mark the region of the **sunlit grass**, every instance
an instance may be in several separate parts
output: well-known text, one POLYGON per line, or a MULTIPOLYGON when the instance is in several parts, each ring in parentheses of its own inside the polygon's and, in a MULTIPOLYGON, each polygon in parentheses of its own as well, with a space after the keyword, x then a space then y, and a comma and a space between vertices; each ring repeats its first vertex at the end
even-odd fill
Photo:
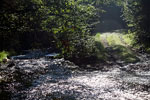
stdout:
POLYGON ((109 46, 120 45, 124 45, 122 41, 121 40, 120 36, 122 35, 118 34, 109 34, 111 35, 107 35, 107 41, 109 46))
POLYGON ((128 46, 131 46, 134 42, 134 34, 126 34, 122 36, 125 42, 128 46))
POLYGON ((134 34, 125 34, 117 33, 113 33, 108 35, 107 36, 107 41, 109 46, 119 45, 126 46, 132 46, 134 42, 134 34))
POLYGON ((97 41, 97 45, 96 47, 98 48, 99 52, 97 52, 97 56, 101 57, 101 58, 103 57, 102 53, 106 54, 105 55, 105 59, 110 59, 106 57, 108 56, 106 55, 110 55, 107 53, 109 53, 115 57, 116 59, 121 60, 127 63, 133 63, 139 60, 136 56, 136 54, 128 47, 131 47, 133 43, 134 39, 134 34, 126 34, 118 33, 112 32, 114 33, 105 33, 101 34, 97 33, 94 38, 95 38, 96 43, 97 41), (108 51, 110 50, 107 50, 107 47, 111 48, 113 50, 108 51), (101 45, 103 46, 98 46, 98 44, 101 45), (103 43, 103 42, 107 42, 108 43, 103 43), (104 46, 107 45, 109 46, 104 46), (104 48, 99 48, 102 47, 104 48))

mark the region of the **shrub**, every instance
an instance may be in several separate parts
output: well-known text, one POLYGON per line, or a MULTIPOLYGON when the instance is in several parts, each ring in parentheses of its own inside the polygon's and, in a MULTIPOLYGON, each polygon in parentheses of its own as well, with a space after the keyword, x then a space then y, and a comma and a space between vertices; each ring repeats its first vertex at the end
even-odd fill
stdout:
POLYGON ((4 51, 3 51, 1 52, 0 53, 0 62, 3 62, 1 61, 9 55, 8 52, 4 51))

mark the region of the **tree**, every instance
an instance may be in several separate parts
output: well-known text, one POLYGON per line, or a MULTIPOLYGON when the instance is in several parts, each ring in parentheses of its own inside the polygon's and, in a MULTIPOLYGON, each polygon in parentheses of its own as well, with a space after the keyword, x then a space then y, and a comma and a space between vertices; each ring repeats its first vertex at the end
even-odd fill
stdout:
POLYGON ((96 19, 98 18, 97 13, 97 9, 91 4, 85 4, 79 0, 25 0, 13 0, 14 4, 11 8, 6 3, 10 4, 12 2, 5 2, 2 6, 2 8, 0 18, 1 23, 0 26, 0 32, 1 36, 0 37, 3 42, 1 42, 2 48, 1 46, 1 50, 6 49, 12 49, 12 48, 19 51, 25 49, 27 49, 41 47, 45 44, 51 44, 47 46, 52 46, 54 43, 54 47, 58 47, 64 56, 77 56, 78 53, 76 51, 80 51, 80 54, 85 54, 82 52, 87 52, 91 49, 86 49, 87 45, 85 47, 86 41, 92 40, 92 38, 90 39, 89 35, 92 28, 93 28, 94 24, 97 20, 96 19), (8 6, 4 8, 3 9, 4 6, 8 6))
POLYGON ((150 11, 149 13, 150 7, 149 8, 150 1, 148 0, 137 0, 139 1, 131 0, 126 0, 126 2, 124 2, 124 3, 123 7, 124 5, 123 15, 125 20, 128 24, 128 25, 132 31, 133 32, 136 34, 136 43, 140 44, 141 46, 145 48, 150 47, 150 21, 149 16, 150 18, 150 11))

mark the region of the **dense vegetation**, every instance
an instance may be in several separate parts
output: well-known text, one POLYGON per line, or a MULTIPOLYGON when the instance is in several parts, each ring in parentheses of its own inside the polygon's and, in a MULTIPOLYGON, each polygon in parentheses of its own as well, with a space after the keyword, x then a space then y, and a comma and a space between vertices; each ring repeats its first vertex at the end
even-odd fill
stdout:
POLYGON ((123 5, 123 14, 124 18, 128 25, 130 29, 136 36, 135 35, 136 43, 140 44, 142 48, 149 48, 150 46, 150 21, 149 16, 150 18, 150 14, 149 10, 150 10, 149 4, 150 6, 150 1, 148 0, 130 0, 126 1, 123 5))
POLYGON ((2 60, 8 56, 8 52, 3 51, 1 52, 0 53, 0 62, 2 62, 2 60))
MULTIPOLYGON (((122 7, 122 17, 123 19, 126 23, 128 27, 129 33, 130 33, 135 36, 134 39, 135 37, 134 44, 140 48, 141 48, 146 51, 148 50, 149 52, 150 42, 150 21, 149 16, 150 18, 150 14, 149 10, 150 10, 149 4, 150 6, 150 1, 148 0, 105 0, 105 3, 102 3, 106 5, 104 6, 107 6, 113 3, 118 6, 122 7)), ((100 2, 104 0, 95 0, 95 4, 100 5, 101 5, 100 2)), ((94 0, 92 0, 90 1, 94 2, 94 0)))
POLYGON ((87 52, 92 52, 92 49, 89 49, 89 44, 93 45, 93 39, 89 36, 91 29, 96 21, 97 15, 96 16, 97 11, 95 7, 90 4, 85 3, 80 0, 76 1, 76 0, 25 0, 12 0, 11 2, 7 0, 2 0, 1 6, 0 17, 0 43, 1 47, 0 50, 13 50, 18 52, 19 51, 27 49, 38 48, 43 48, 52 47, 56 50, 56 47, 61 51, 63 55, 70 56, 78 56, 82 51, 82 55, 87 55, 87 52))
POLYGON ((96 45, 95 40, 90 36, 96 23, 98 22, 99 15, 104 12, 102 7, 112 4, 112 3, 118 6, 122 7, 123 18, 126 22, 128 26, 131 31, 130 33, 134 34, 136 43, 141 45, 141 47, 148 48, 150 47, 150 33, 149 35, 150 27, 150 21, 149 16, 150 18, 149 7, 150 1, 148 0, 90 0, 11 0, 13 1, 5 0, 1 0, 0 7, 1 8, 0 15, 0 42, 1 48, 0 46, 0 51, 6 50, 7 51, 12 51, 19 52, 23 50, 30 49, 47 48, 52 46, 53 50, 61 51, 61 54, 66 57, 73 57, 77 58, 82 57, 86 57, 95 56, 97 52, 95 47, 96 45))
MULTIPOLYGON (((148 75, 150 70, 149 68, 150 64, 149 55, 137 52, 137 48, 143 52, 148 51, 150 52, 150 0, 1 0, 0 3, 0 75, 0 100, 23 100, 28 98, 32 99, 64 100, 76 100, 74 99, 68 99, 68 94, 78 98, 78 95, 83 95, 82 99, 87 100, 93 100, 94 96, 96 100, 103 95, 110 100, 109 95, 113 97, 117 100, 116 97, 128 99, 124 96, 126 95, 130 99, 130 93, 132 92, 134 97, 137 98, 135 93, 140 94, 137 90, 138 87, 147 96, 150 88, 148 75), (100 30, 106 30, 106 33, 94 33, 98 23, 104 23, 108 25, 102 27, 98 26, 100 30), (126 29, 122 29, 121 24, 115 24, 113 23, 119 20, 124 24, 124 28, 129 27, 126 29), (65 94, 65 99, 60 99, 59 92, 65 94), (126 89, 128 84, 135 86, 135 89, 130 88, 126 89), (13 55, 20 55, 16 56, 17 60, 8 58, 13 55), (114 26, 120 26, 119 30, 115 30, 114 26), (24 51, 32 51, 24 55, 22 55, 24 51), (47 54, 55 54, 58 56, 47 56, 47 54), (60 55, 61 59, 44 59, 47 58, 59 58, 60 55), (118 94, 118 86, 120 92, 122 95, 118 94), (35 97, 32 93, 38 94, 35 97), (57 86, 62 89, 57 90, 57 86), (112 10, 113 7, 118 9, 112 10), (113 14, 118 17, 111 16, 113 14), (92 99, 88 98, 89 95, 92 99), (106 13, 106 16, 102 16, 106 13), (39 59, 33 59, 35 58, 41 58, 39 59), (85 72, 84 68, 87 68, 85 72), (127 83, 125 79, 129 81, 127 83), (129 94, 126 94, 128 90, 129 94), (108 17, 108 21, 106 17, 108 17), (45 58, 41 57, 45 56, 45 58), (53 97, 53 93, 55 97, 53 97), (87 97, 87 99, 83 98, 87 97)), ((140 96, 144 99, 149 100, 142 95, 140 96)))

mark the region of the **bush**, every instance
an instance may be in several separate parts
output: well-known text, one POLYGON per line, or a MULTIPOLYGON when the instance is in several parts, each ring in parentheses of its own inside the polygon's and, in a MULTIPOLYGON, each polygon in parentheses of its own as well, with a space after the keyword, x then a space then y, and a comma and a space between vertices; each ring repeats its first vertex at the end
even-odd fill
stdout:
POLYGON ((149 18, 150 14, 149 9, 150 11, 149 3, 150 5, 150 0, 126 0, 128 1, 124 2, 123 9, 123 17, 126 22, 127 22, 128 26, 132 31, 134 34, 135 32, 135 36, 134 40, 135 39, 137 44, 141 45, 142 48, 149 48, 150 46, 150 20, 149 18))
POLYGON ((1 61, 9 55, 8 52, 4 51, 3 51, 1 52, 0 53, 0 62, 3 62, 1 61))

